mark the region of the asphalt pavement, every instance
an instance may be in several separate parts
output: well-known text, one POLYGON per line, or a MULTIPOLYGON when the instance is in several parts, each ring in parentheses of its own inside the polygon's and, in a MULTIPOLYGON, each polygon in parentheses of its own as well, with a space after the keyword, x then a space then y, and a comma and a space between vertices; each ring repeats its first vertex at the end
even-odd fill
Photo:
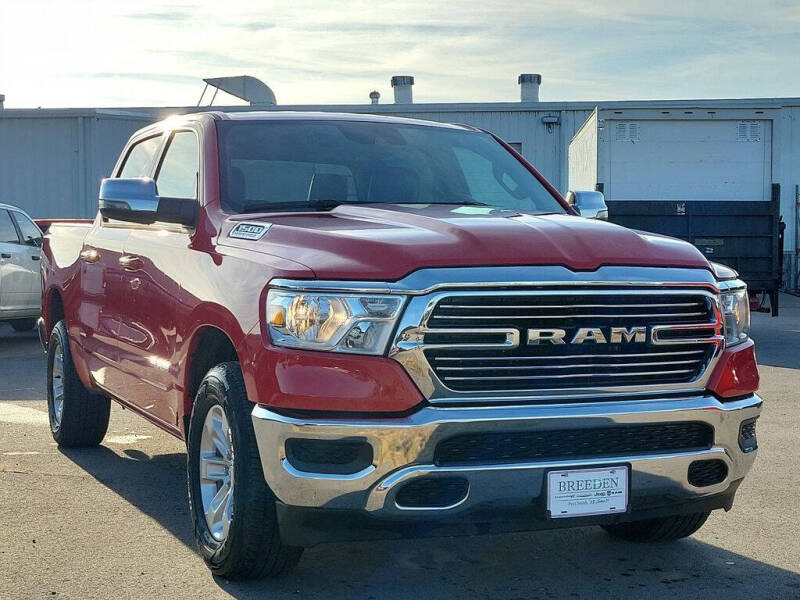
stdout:
POLYGON ((186 496, 184 444, 114 404, 108 434, 101 448, 82 450, 58 450, 49 433, 44 396, 45 362, 34 333, 19 334, 0 323, 0 599, 59 598, 84 599, 229 598, 410 599, 491 598, 516 600, 541 598, 754 599, 800 598, 800 298, 783 295, 781 316, 753 315, 753 329, 761 371, 765 411, 759 422, 760 451, 753 470, 741 487, 732 512, 714 512, 705 526, 692 538, 669 544, 642 545, 613 540, 596 528, 476 537, 321 545, 305 553, 296 571, 283 579, 240 584, 213 578, 194 549, 186 496))

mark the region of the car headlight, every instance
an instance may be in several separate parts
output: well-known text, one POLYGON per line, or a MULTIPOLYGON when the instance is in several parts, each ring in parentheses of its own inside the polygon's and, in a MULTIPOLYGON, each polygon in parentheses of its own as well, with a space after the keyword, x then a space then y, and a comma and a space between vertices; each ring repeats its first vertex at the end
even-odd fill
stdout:
POLYGON ((746 288, 721 293, 721 301, 723 316, 725 340, 726 346, 732 346, 748 339, 750 327, 750 315, 749 300, 746 288))
POLYGON ((367 294, 363 295, 346 295, 270 289, 267 296, 267 326, 272 340, 276 345, 304 349, 380 355, 384 353, 403 302, 403 297, 367 294))

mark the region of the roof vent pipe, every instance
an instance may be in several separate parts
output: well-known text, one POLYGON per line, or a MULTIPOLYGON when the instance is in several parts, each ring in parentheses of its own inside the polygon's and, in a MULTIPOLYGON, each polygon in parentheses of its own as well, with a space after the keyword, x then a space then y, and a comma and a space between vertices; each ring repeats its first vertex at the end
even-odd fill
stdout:
POLYGON ((391 79, 391 83, 394 93, 394 104, 409 104, 413 103, 412 87, 414 84, 414 76, 393 76, 391 79))
POLYGON ((541 84, 542 78, 540 74, 520 74, 518 78, 518 82, 520 86, 521 102, 539 102, 539 88, 541 84))
POLYGON ((5 95, 1 94, 0 95, 0 109, 4 109, 4 105, 5 95))
POLYGON ((371 104, 379 104, 380 94, 377 90, 373 90, 369 95, 370 101, 371 99, 371 104))

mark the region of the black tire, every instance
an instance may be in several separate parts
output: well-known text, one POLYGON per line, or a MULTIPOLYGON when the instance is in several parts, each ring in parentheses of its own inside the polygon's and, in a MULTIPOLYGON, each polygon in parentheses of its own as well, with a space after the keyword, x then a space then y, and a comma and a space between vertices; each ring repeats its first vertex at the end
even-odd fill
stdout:
POLYGON ((614 537, 630 541, 643 542, 655 542, 672 541, 687 537, 699 530, 706 521, 711 512, 700 512, 690 514, 665 517, 603 526, 604 530, 614 537))
POLYGON ((18 332, 24 332, 31 331, 35 327, 36 323, 36 319, 31 318, 29 319, 19 319, 11 321, 11 325, 14 330, 18 332))
POLYGON ((229 580, 237 580, 279 576, 291 570, 299 560, 303 549, 284 545, 279 534, 275 504, 276 498, 268 487, 264 478, 251 417, 252 404, 248 401, 239 363, 227 362, 218 365, 209 370, 200 385, 191 414, 187 447, 187 473, 190 509, 197 545, 206 563, 214 574, 229 580), (221 407, 228 422, 233 450, 233 509, 227 536, 220 541, 213 537, 204 513, 200 484, 200 454, 202 433, 208 412, 217 404, 221 407))
POLYGON ((110 398, 92 393, 84 387, 77 374, 73 365, 65 322, 61 320, 55 325, 48 343, 47 368, 47 400, 51 431, 55 441, 62 447, 76 447, 97 446, 102 440, 108 428, 110 412, 110 398), (62 399, 60 419, 58 418, 54 390, 54 380, 61 381, 62 399), (54 378, 54 366, 59 358, 61 362, 61 373, 56 372, 54 378))

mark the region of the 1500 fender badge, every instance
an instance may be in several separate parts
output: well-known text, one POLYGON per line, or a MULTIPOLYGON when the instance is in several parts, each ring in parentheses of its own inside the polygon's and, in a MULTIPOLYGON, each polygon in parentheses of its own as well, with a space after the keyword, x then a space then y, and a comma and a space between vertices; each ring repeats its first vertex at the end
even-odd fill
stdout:
POLYGON ((236 225, 229 233, 229 237, 250 240, 260 240, 270 227, 271 224, 242 222, 236 225))

